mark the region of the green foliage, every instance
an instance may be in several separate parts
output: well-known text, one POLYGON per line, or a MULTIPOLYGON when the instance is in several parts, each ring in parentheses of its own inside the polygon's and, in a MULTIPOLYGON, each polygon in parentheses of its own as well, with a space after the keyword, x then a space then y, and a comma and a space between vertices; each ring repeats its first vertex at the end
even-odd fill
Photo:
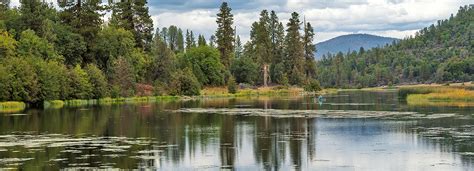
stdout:
POLYGON ((33 65, 27 60, 22 59, 20 58, 14 57, 1 60, 1 63, 3 63, 3 69, 5 72, 0 73, 2 81, 0 87, 2 87, 2 100, 17 101, 36 102, 38 99, 38 94, 40 90, 40 87, 38 83, 38 77, 36 73, 33 65))
POLYGON ((30 29, 39 34, 40 37, 44 36, 41 31, 45 29, 44 20, 58 21, 58 17, 57 12, 53 6, 43 1, 22 0, 19 8, 19 12, 21 13, 20 17, 17 21, 19 27, 17 31, 20 32, 30 29))
POLYGON ((97 61, 98 65, 101 69, 106 71, 106 73, 110 74, 110 67, 115 59, 122 57, 130 57, 134 50, 135 44, 134 37, 132 33, 122 28, 106 27, 98 33, 97 41, 94 50, 97 57, 97 61))
POLYGON ((38 101, 44 101, 61 99, 66 95, 62 93, 68 93, 69 88, 67 83, 68 81, 67 68, 60 63, 53 61, 47 61, 41 60, 35 59, 37 60, 33 60, 38 78, 38 83, 40 90, 38 96, 38 101))
POLYGON ((254 84, 257 79, 259 71, 259 67, 258 66, 253 60, 248 57, 243 57, 239 58, 236 58, 233 62, 231 68, 231 72, 232 74, 235 78, 236 82, 241 83, 254 84))
POLYGON ((322 90, 321 86, 320 88, 320 84, 317 80, 313 79, 311 80, 304 86, 304 90, 308 92, 317 92, 322 90))
POLYGON ((146 51, 150 51, 153 37, 153 21, 149 14, 146 0, 137 0, 135 1, 123 1, 117 2, 112 5, 112 14, 111 23, 113 26, 122 28, 133 33, 135 41, 135 45, 139 48, 143 49, 146 51))
POLYGON ((10 92, 9 90, 10 86, 9 84, 12 76, 13 76, 8 69, 8 68, 1 63, 0 64, 0 101, 5 101, 9 100, 10 96, 10 92))
MULTIPOLYGON (((121 97, 128 97, 134 95, 134 90, 136 79, 134 74, 133 68, 130 63, 126 58, 122 57, 119 58, 113 61, 111 74, 109 79, 111 80, 112 90, 112 94, 118 95, 121 97)), ((115 96, 113 97, 117 97, 119 96, 115 96)))
POLYGON ((451 17, 450 19, 438 21, 436 25, 432 25, 419 31, 414 37, 410 37, 388 46, 376 48, 367 51, 355 52, 350 52, 346 54, 326 55, 317 63, 318 78, 325 87, 369 87, 385 85, 391 83, 395 84, 404 83, 430 83, 463 82, 472 80, 474 77, 474 52, 472 44, 473 36, 472 32, 473 26, 474 6, 465 6, 460 8, 456 16, 451 17))
POLYGON ((69 70, 69 82, 71 87, 70 98, 75 99, 87 99, 91 98, 91 95, 93 91, 93 88, 88 75, 79 65, 78 65, 69 70))
POLYGON ((56 39, 54 40, 55 48, 57 51, 59 55, 63 56, 65 60, 65 64, 69 65, 70 66, 74 66, 80 64, 82 64, 84 59, 83 58, 87 51, 87 44, 83 37, 79 34, 73 32, 73 31, 70 27, 63 25, 56 24, 55 26, 54 24, 55 29, 56 39))
POLYGON ((285 70, 291 72, 287 75, 290 77, 290 84, 295 85, 301 85, 304 78, 304 54, 305 50, 302 41, 301 43, 300 26, 299 14, 295 12, 292 15, 287 25, 287 34, 285 40, 285 44, 286 44, 285 48, 286 55, 284 59, 285 70))
POLYGON ((0 29, 0 58, 5 57, 11 57, 15 55, 16 47, 17 43, 15 39, 7 32, 0 29))
POLYGON ((228 92, 232 94, 238 93, 237 92, 237 87, 236 80, 232 77, 230 77, 227 84, 228 92))
POLYGON ((195 96, 200 94, 200 91, 201 87, 199 82, 195 76, 190 68, 186 68, 182 71, 178 71, 173 75, 173 79, 171 83, 171 89, 170 95, 174 95, 195 96))
POLYGON ((49 43, 46 39, 41 38, 36 35, 34 31, 30 30, 26 30, 21 33, 20 39, 18 42, 18 46, 17 50, 19 56, 30 58, 40 58, 46 60, 62 61, 63 59, 55 50, 53 45, 49 43))
POLYGON ((217 49, 218 49, 220 53, 221 61, 227 69, 228 67, 229 69, 232 56, 232 54, 234 51, 235 31, 233 28, 233 14, 231 13, 232 9, 229 7, 227 2, 223 2, 217 15, 217 22, 216 20, 218 27, 216 33, 216 37, 217 49))
POLYGON ((92 86, 92 92, 91 94, 93 99, 101 99, 99 98, 109 97, 109 89, 107 80, 104 74, 98 67, 93 64, 88 64, 84 69, 87 74, 89 78, 89 80, 92 86))
POLYGON ((305 71, 305 75, 308 79, 313 78, 315 78, 316 74, 316 65, 315 56, 316 48, 314 44, 313 43, 314 36, 315 34, 313 28, 310 23, 303 23, 305 24, 304 31, 303 41, 305 61, 304 69, 305 71))
POLYGON ((217 86, 221 86, 225 84, 225 74, 226 72, 224 67, 221 63, 219 57, 219 52, 215 49, 211 47, 207 46, 192 48, 181 57, 183 61, 185 66, 192 68, 194 74, 200 83, 200 84, 204 85, 217 86))
POLYGON ((171 76, 173 72, 175 72, 177 66, 176 65, 177 61, 175 55, 172 50, 168 48, 162 37, 160 32, 157 31, 153 41, 152 50, 152 55, 151 64, 148 68, 148 81, 153 82, 158 81, 168 85, 171 81, 171 76))

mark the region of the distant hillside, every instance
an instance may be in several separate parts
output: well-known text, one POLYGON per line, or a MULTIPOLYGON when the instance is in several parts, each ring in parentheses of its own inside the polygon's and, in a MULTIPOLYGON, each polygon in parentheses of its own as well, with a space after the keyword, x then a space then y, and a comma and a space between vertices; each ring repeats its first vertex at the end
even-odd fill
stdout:
POLYGON ((348 35, 344 35, 316 44, 317 51, 316 56, 318 60, 325 54, 329 53, 334 54, 340 52, 347 53, 345 52, 356 50, 354 51, 358 51, 362 47, 367 50, 375 47, 382 46, 387 45, 385 44, 390 44, 394 41, 398 41, 398 39, 378 36, 366 34, 352 34, 348 35))
POLYGON ((332 55, 318 62, 318 79, 323 87, 369 87, 394 84, 441 83, 460 82, 468 82, 474 80, 474 5, 470 5, 461 7, 455 16, 454 14, 448 19, 440 20, 434 24, 420 30, 413 36, 404 39, 395 44, 389 46, 368 50, 363 53, 355 53, 336 55, 332 55))

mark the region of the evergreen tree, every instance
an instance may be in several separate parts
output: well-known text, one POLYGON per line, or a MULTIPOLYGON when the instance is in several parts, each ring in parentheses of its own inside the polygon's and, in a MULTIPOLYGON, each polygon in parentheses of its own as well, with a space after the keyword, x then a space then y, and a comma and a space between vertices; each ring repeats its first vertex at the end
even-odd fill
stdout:
POLYGON ((152 48, 152 61, 149 70, 148 78, 150 82, 157 81, 158 81, 165 84, 165 85, 169 85, 171 82, 171 77, 172 73, 176 71, 176 63, 177 61, 173 51, 167 47, 167 44, 163 41, 163 37, 159 36, 160 33, 158 28, 154 38, 152 48))
MULTIPOLYGON (((45 26, 43 24, 45 20, 48 20, 57 21, 57 17, 56 10, 51 6, 43 1, 39 0, 20 0, 20 4, 19 10, 20 14, 21 14, 19 19, 20 25, 20 30, 16 30, 17 32, 21 32, 25 30, 30 29, 36 32, 37 33, 41 33, 45 26)), ((42 33, 38 36, 42 37, 42 33)))
MULTIPOLYGON (((77 54, 84 58, 81 60, 76 59, 75 61, 81 61, 88 63, 95 62, 96 60, 92 50, 95 45, 95 39, 98 33, 101 29, 101 25, 103 22, 101 17, 104 15, 100 13, 105 9, 101 4, 101 0, 80 0, 74 1, 62 0, 58 0, 58 5, 64 9, 59 15, 62 23, 67 25, 71 27, 75 33, 80 34, 85 42, 86 42, 87 50, 84 54, 77 54)), ((80 50, 75 51, 80 53, 80 50)), ((81 39, 80 37, 75 39, 81 39)))
POLYGON ((234 55, 235 53, 235 58, 240 58, 242 55, 243 49, 242 44, 240 38, 240 37, 238 34, 236 39, 235 46, 235 50, 234 55))
POLYGON ((301 78, 304 74, 304 48, 303 44, 301 40, 302 38, 300 34, 300 22, 298 13, 294 12, 287 25, 287 32, 285 40, 285 52, 286 52, 284 61, 285 65, 285 70, 290 71, 289 76, 290 84, 297 85, 301 85, 303 78, 301 78))
POLYGON ((216 36, 215 35, 211 35, 210 39, 209 40, 209 46, 215 48, 216 48, 216 36))
POLYGON ((184 39, 183 34, 181 29, 173 25, 167 28, 168 29, 164 28, 162 30, 163 34, 168 34, 163 36, 165 41, 166 42, 168 43, 168 47, 174 52, 177 53, 184 52, 184 39))
MULTIPOLYGON (((196 44, 194 35, 193 31, 191 31, 187 30, 186 33, 186 49, 188 50, 194 47, 196 47, 196 44)), ((200 36, 199 34, 199 41, 201 37, 200 36)))
POLYGON ((272 45, 273 49, 273 58, 271 68, 271 76, 272 80, 276 82, 276 83, 283 84, 283 83, 279 81, 282 81, 285 72, 284 63, 285 55, 284 50, 285 36, 285 32, 284 28, 283 23, 279 22, 275 31, 272 45))
POLYGON ((207 46, 206 40, 204 36, 205 35, 199 35, 198 38, 198 45, 199 47, 206 46, 207 46))
POLYGON ((272 53, 272 42, 271 38, 272 38, 270 18, 267 10, 263 10, 260 15, 260 18, 258 23, 256 26, 254 44, 255 44, 256 60, 259 64, 262 69, 262 77, 263 85, 267 87, 270 77, 269 72, 273 54, 272 53))
POLYGON ((185 44, 183 32, 179 27, 177 34, 176 45, 177 45, 176 48, 177 46, 177 51, 182 53, 183 51, 184 53, 184 42, 185 44))
POLYGON ((126 0, 121 0, 115 3, 111 2, 113 11, 111 20, 111 24, 115 26, 120 27, 132 32, 135 38, 135 42, 136 46, 145 50, 146 51, 150 51, 151 44, 153 37, 153 21, 149 14, 149 10, 147 6, 147 0, 132 0, 134 1, 126 0))
POLYGON ((10 0, 0 0, 0 8, 5 8, 3 9, 9 8, 10 2, 10 0))
POLYGON ((308 79, 310 78, 314 78, 316 73, 316 67, 315 56, 316 48, 314 44, 313 45, 314 34, 315 36, 314 30, 310 23, 308 22, 309 23, 305 23, 304 33, 303 42, 305 54, 305 74, 308 79))
MULTIPOLYGON (((228 6, 227 2, 223 2, 220 8, 220 12, 217 14, 217 18, 216 23, 217 21, 218 28, 216 32, 216 39, 217 47, 220 53, 221 57, 221 61, 227 69, 228 67, 229 69, 231 60, 232 55, 231 55, 234 51, 234 45, 233 45, 235 37, 235 33, 232 24, 233 26, 233 15, 231 12, 232 9, 228 6)), ((211 47, 212 45, 213 41, 212 43, 211 41, 211 47)))

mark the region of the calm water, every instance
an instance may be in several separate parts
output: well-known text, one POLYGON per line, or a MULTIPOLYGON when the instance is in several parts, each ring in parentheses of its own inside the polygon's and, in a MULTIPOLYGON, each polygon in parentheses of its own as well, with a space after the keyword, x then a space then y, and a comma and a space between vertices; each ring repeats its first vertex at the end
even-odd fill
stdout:
POLYGON ((399 100, 396 92, 375 93, 371 92, 345 92, 326 97, 326 103, 320 104, 312 97, 276 98, 262 97, 258 98, 216 99, 193 101, 160 102, 149 104, 135 104, 39 110, 29 110, 19 114, 0 114, 0 168, 31 170, 86 169, 133 169, 142 168, 164 170, 219 170, 223 169, 246 170, 474 170, 474 108, 438 107, 411 107, 399 100))

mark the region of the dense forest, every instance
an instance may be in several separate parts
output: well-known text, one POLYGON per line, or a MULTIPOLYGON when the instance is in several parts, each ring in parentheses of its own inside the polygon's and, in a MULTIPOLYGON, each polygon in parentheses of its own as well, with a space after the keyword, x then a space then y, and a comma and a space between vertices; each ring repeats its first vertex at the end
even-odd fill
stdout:
POLYGON ((434 24, 417 32, 414 37, 410 37, 400 41, 400 42, 366 51, 362 49, 358 52, 353 52, 324 55, 322 60, 318 62, 318 79, 324 87, 365 87, 397 84, 442 83, 470 81, 474 80, 474 5, 466 6, 460 8, 456 16, 452 15, 449 19, 441 20, 434 24))
POLYGON ((305 23, 302 28, 298 13, 294 13, 285 28, 275 12, 262 11, 260 19, 253 24, 251 40, 243 46, 235 32, 232 10, 225 1, 221 6, 216 21, 218 29, 208 40, 204 35, 197 35, 192 31, 172 26, 155 29, 149 13, 146 0, 126 1, 114 1, 105 5, 99 0, 76 1, 58 0, 57 5, 38 0, 22 1, 19 7, 12 8, 7 0, 1 0, 0 9, 0 101, 24 101, 32 103, 58 99, 89 99, 93 98, 162 95, 198 95, 202 87, 211 86, 225 86, 229 84, 244 83, 248 85, 267 85, 271 84, 302 85, 308 82, 314 83, 316 62, 313 55, 316 48, 312 44, 314 33, 310 23, 305 23), (104 19, 105 14, 111 14, 109 19, 104 19))
POLYGON ((146 0, 127 1, 129 0, 111 1, 105 6, 100 0, 58 0, 57 6, 40 0, 21 0, 19 7, 12 8, 7 0, 0 0, 0 101, 21 101, 36 103, 49 100, 86 99, 95 99, 107 97, 119 97, 165 95, 199 95, 202 87, 233 86, 238 83, 249 86, 288 85, 318 87, 319 83, 327 87, 361 87, 414 82, 437 82, 473 80, 474 74, 473 37, 474 23, 473 7, 462 7, 457 15, 422 30, 413 38, 408 38, 392 45, 367 51, 353 52, 345 54, 325 55, 323 61, 315 61, 316 48, 313 43, 315 33, 311 24, 300 20, 299 13, 293 12, 288 22, 284 25, 274 11, 261 10, 259 19, 252 24, 249 41, 243 44, 235 33, 234 19, 232 10, 226 2, 222 3, 216 20, 217 28, 216 33, 207 38, 190 30, 173 26, 155 29, 149 13, 146 0), (110 14, 110 18, 104 19, 105 14, 110 14))

